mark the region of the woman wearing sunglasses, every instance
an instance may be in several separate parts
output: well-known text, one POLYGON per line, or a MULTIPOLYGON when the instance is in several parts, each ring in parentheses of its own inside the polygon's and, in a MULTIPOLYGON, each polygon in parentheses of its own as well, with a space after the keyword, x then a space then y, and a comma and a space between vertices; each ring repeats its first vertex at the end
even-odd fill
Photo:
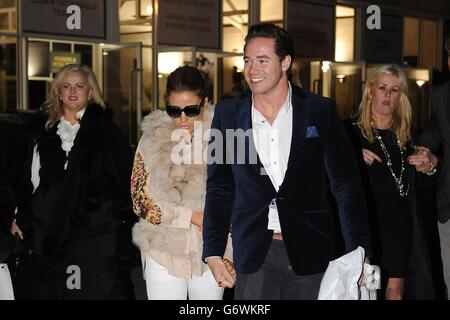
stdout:
MULTIPOLYGON (((166 88, 167 105, 165 112, 158 110, 146 117, 143 122, 143 135, 137 149, 134 162, 131 185, 134 212, 141 218, 133 229, 133 239, 141 251, 148 296, 150 300, 184 300, 188 297, 192 300, 218 300, 222 299, 224 289, 214 279, 207 265, 201 261, 203 243, 202 238, 203 210, 205 198, 206 162, 194 161, 194 153, 199 151, 201 156, 207 145, 207 131, 210 127, 213 115, 206 92, 206 81, 195 67, 185 66, 177 69, 169 75, 166 88), (199 138, 201 142, 201 151, 195 143, 199 138)), ((226 260, 230 269, 232 264, 226 260)))

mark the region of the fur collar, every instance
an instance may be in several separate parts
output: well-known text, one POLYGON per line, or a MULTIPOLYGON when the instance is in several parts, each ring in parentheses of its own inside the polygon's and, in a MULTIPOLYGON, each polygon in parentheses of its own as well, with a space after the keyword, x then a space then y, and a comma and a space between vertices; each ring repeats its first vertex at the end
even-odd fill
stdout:
POLYGON ((180 151, 184 155, 190 155, 194 160, 194 153, 202 155, 207 147, 209 136, 209 130, 211 125, 213 114, 212 106, 208 106, 204 111, 203 120, 200 127, 196 126, 194 133, 194 142, 184 142, 170 141, 174 130, 171 118, 164 112, 160 110, 154 111, 144 119, 142 127, 143 129, 143 144, 140 151, 144 158, 146 166, 149 170, 149 177, 148 184, 150 193, 156 202, 163 201, 190 208, 197 211, 203 211, 205 199, 206 171, 206 163, 190 162, 189 164, 181 163, 178 164, 172 160, 180 158, 174 156, 174 151, 180 151))

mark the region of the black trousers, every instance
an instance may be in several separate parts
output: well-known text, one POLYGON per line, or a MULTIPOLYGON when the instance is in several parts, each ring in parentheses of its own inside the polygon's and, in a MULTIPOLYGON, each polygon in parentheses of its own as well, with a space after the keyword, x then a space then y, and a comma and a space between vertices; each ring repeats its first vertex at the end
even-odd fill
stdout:
POLYGON ((235 300, 316 300, 318 296, 321 281, 324 273, 300 276, 295 274, 291 266, 282 240, 276 240, 274 239, 264 262, 260 269, 256 272, 251 274, 237 273, 235 292, 235 300))

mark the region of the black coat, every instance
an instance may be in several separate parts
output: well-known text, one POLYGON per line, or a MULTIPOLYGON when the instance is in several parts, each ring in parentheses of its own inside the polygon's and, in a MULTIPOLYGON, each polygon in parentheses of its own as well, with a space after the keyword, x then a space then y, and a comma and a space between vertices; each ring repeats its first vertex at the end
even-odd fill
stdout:
POLYGON ((21 199, 19 208, 18 223, 24 234, 24 243, 23 276, 32 286, 29 290, 33 298, 74 299, 101 299, 122 297, 121 268, 129 253, 133 253, 131 239, 131 227, 136 219, 133 213, 129 189, 132 164, 132 153, 126 139, 119 129, 105 114, 103 109, 97 105, 89 105, 80 123, 80 128, 68 157, 68 165, 65 171, 66 153, 61 148, 61 140, 57 132, 57 124, 45 131, 44 126, 47 118, 41 114, 31 121, 27 133, 27 147, 21 192, 21 199), (39 187, 32 194, 31 167, 34 143, 37 143, 41 163, 39 187), (67 290, 68 266, 79 266, 81 271, 81 290, 67 290))
MULTIPOLYGON (((417 210, 415 187, 416 174, 413 167, 407 166, 406 168, 409 186, 408 199, 410 203, 412 222, 411 235, 410 258, 405 279, 405 288, 404 299, 435 299, 435 294, 431 269, 430 257, 425 239, 422 220, 420 215, 417 210)), ((351 141, 354 147, 355 155, 361 175, 364 191, 368 206, 370 231, 372 236, 373 260, 377 263, 380 245, 378 235, 378 225, 375 220, 377 205, 373 195, 371 179, 362 155, 362 148, 364 148, 362 141, 363 137, 360 128, 353 119, 345 119, 344 123, 351 141)))
POLYGON ((418 144, 429 148, 433 153, 438 154, 442 149, 443 157, 439 158, 438 169, 437 208, 439 221, 443 223, 450 219, 450 80, 442 85, 432 88, 431 93, 431 103, 432 101, 431 117, 429 122, 419 138, 418 144))
POLYGON ((18 114, 0 114, 0 232, 9 232, 10 227, 16 201, 15 187, 17 180, 17 173, 20 168, 20 150, 22 134, 22 120, 18 114))
POLYGON ((10 229, 17 200, 16 189, 17 191, 17 174, 21 167, 21 156, 20 152, 22 143, 22 132, 23 124, 22 116, 18 114, 5 114, 0 114, 0 263, 5 262, 14 251, 14 241, 13 237, 10 233, 10 229))

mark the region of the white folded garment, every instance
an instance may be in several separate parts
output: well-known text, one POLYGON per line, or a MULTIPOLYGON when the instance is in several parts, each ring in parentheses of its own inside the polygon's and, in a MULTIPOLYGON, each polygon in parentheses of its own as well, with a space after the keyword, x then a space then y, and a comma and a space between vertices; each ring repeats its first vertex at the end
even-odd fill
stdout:
POLYGON ((364 262, 365 251, 361 246, 356 249, 337 259, 330 262, 322 280, 319 293, 318 300, 376 300, 376 290, 380 288, 381 284, 380 277, 380 268, 375 265, 370 265, 364 262), (358 281, 364 271, 365 284, 361 289, 358 285, 358 281))
POLYGON ((0 300, 14 300, 14 296, 13 287, 12 285, 10 273, 7 264, 0 264, 0 300))

